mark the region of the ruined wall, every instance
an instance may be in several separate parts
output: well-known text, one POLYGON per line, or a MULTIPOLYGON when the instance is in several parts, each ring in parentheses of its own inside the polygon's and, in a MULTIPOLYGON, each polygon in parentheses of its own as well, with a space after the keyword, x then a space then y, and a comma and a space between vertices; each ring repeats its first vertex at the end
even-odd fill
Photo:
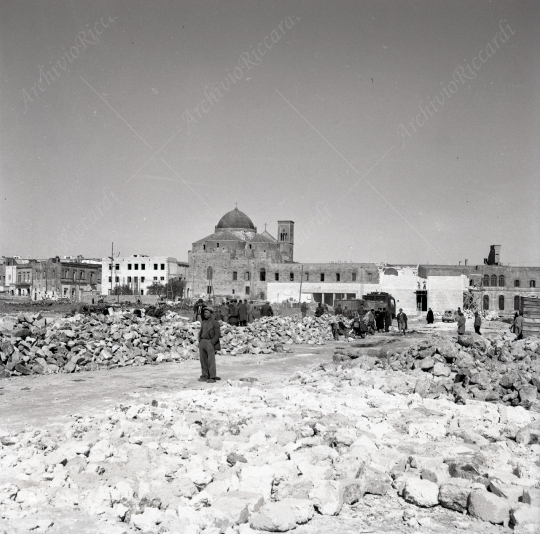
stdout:
POLYGON ((423 287, 423 282, 418 276, 418 266, 410 265, 401 266, 397 265, 383 265, 379 267, 380 285, 380 291, 386 292, 392 295, 396 302, 396 310, 402 309, 408 315, 417 313, 416 290, 423 287))
POLYGON ((464 275, 459 276, 428 276, 427 280, 428 296, 428 306, 435 312, 443 312, 446 310, 451 310, 455 311, 459 307, 463 310, 463 292, 467 290, 468 284, 468 278, 464 275))
MULTIPOLYGON (((381 290, 379 284, 365 284, 357 282, 352 282, 348 283, 344 282, 340 283, 336 282, 302 282, 302 296, 301 301, 311 302, 313 293, 329 293, 335 296, 339 295, 339 299, 343 295, 354 294, 354 298, 361 298, 365 293, 381 290)), ((272 302, 280 302, 292 298, 297 302, 300 294, 300 282, 287 282, 283 283, 277 282, 270 282, 267 284, 268 299, 272 302)))

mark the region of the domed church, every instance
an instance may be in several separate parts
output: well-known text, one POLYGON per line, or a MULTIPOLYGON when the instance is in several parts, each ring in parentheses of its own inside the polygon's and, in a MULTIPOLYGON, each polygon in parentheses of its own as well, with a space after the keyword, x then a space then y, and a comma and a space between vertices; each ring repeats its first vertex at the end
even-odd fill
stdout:
POLYGON ((266 293, 266 272, 270 264, 292 263, 294 248, 294 221, 278 221, 278 240, 266 230, 259 234, 251 218, 236 207, 221 218, 215 227, 213 233, 193 243, 192 250, 188 252, 190 276, 188 280, 192 288, 192 294, 211 293, 218 295, 237 295, 245 297, 251 295, 255 299, 266 293))

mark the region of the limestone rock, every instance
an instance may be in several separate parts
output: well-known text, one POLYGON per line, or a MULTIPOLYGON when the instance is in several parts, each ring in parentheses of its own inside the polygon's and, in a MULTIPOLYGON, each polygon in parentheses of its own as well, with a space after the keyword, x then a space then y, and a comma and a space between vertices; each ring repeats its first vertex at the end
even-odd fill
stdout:
POLYGON ((416 478, 411 478, 406 483, 403 492, 403 496, 406 501, 421 507, 431 507, 436 506, 439 502, 439 489, 438 485, 428 480, 423 480, 416 478))
POLYGON ((440 505, 446 508, 460 512, 466 512, 468 505, 468 501, 471 489, 463 485, 449 483, 447 484, 443 484, 440 488, 438 497, 440 505))
POLYGON ((343 503, 343 492, 338 481, 324 480, 313 488, 309 496, 317 510, 323 515, 338 515, 341 510, 343 503))
POLYGON ((471 516, 495 524, 501 524, 507 521, 509 517, 509 512, 511 507, 509 501, 483 490, 473 490, 469 496, 468 511, 471 516))
POLYGON ((250 526, 255 529, 264 531, 277 532, 285 532, 295 528, 297 523, 295 510, 284 500, 279 502, 270 502, 263 505, 258 512, 251 515, 250 520, 250 526))

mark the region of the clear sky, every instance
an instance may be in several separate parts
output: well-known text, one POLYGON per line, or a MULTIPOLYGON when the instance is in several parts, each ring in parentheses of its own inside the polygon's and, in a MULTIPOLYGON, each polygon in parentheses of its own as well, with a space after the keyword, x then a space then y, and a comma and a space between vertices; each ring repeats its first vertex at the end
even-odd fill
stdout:
POLYGON ((191 243, 211 233, 221 216, 237 204, 260 229, 276 234, 278 219, 294 219, 296 233, 295 260, 317 262, 340 260, 420 263, 482 262, 492 244, 500 244, 502 262, 540 265, 540 86, 540 3, 536 1, 401 1, 133 1, 0 1, 0 191, 1 197, 0 254, 39 257, 82 254, 94 258, 109 254, 112 240, 120 254, 170 255, 186 261, 191 243))

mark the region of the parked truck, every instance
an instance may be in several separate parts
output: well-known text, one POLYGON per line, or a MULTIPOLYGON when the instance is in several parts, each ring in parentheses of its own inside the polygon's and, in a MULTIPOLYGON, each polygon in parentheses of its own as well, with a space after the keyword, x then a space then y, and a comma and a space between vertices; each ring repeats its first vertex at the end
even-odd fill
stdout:
POLYGON ((396 308, 395 299, 390 294, 383 292, 373 292, 363 295, 362 299, 337 299, 334 303, 334 307, 340 305, 343 311, 343 315, 347 317, 351 317, 357 314, 362 316, 367 312, 372 309, 376 311, 380 308, 390 310, 394 319, 396 316, 396 308))

